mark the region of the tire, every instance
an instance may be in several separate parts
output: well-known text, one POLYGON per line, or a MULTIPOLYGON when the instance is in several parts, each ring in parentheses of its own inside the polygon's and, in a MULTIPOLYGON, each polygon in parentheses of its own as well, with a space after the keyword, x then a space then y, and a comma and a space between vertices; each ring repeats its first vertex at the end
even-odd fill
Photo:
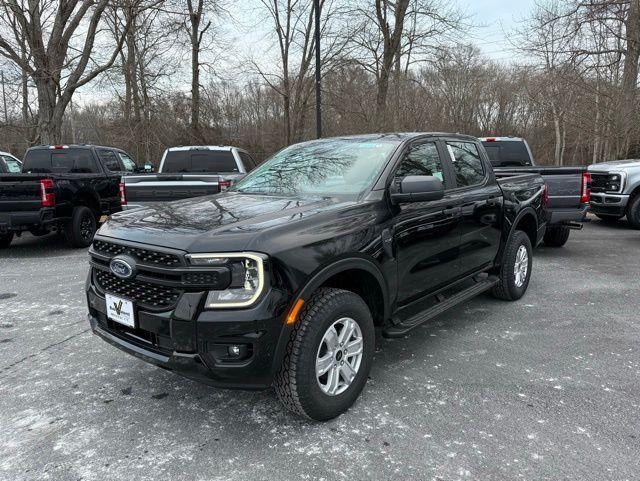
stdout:
POLYGON ((492 292, 493 296, 499 299, 513 301, 521 298, 526 291, 530 280, 532 268, 532 247, 529 237, 522 231, 515 231, 508 240, 504 250, 502 262, 500 267, 498 283, 493 287, 492 292), (522 247, 526 253, 527 257, 526 271, 522 279, 516 279, 515 266, 516 268, 517 257, 521 251, 522 247))
POLYGON ((632 199, 627 207, 627 211, 626 215, 629 223, 632 228, 638 230, 640 229, 640 194, 636 194, 632 199))
POLYGON ((615 222, 622 218, 624 216, 615 215, 595 214, 596 218, 597 217, 604 222, 608 222, 610 223, 615 222))
POLYGON ((552 226, 547 229, 544 236, 544 242, 545 246, 552 247, 561 247, 565 245, 569 237, 570 233, 569 227, 565 226, 552 226))
POLYGON ((13 240, 14 234, 13 232, 8 232, 10 233, 0 234, 0 249, 8 248, 13 240))
POLYGON ((352 292, 334 288, 319 288, 304 306, 291 334, 281 369, 274 381, 277 394, 280 400, 290 411, 316 421, 322 421, 331 419, 343 413, 355 402, 367 381, 373 358, 375 343, 375 332, 372 317, 368 307, 361 297, 352 292), (338 340, 348 325, 346 319, 355 322, 354 333, 349 338, 353 346, 359 337, 362 341, 361 357, 357 363, 357 355, 348 355, 344 349, 330 351, 325 337, 333 327, 338 340), (329 359, 329 370, 320 376, 316 375, 316 362, 322 359, 329 359), (345 365, 355 367, 356 374, 349 385, 342 373, 352 372, 345 365), (331 381, 336 374, 338 382, 334 394, 328 393, 332 388, 331 381))
POLYGON ((65 235, 69 244, 73 247, 79 248, 88 247, 92 243, 97 227, 96 217, 93 211, 89 208, 85 206, 79 206, 73 209, 72 219, 65 227, 65 235))

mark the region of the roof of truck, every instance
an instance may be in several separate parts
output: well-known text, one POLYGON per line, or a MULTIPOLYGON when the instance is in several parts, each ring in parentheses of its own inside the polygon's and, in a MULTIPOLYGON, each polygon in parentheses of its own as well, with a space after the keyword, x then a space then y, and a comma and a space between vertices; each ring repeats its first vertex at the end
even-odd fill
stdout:
POLYGON ((90 149, 93 148, 99 148, 110 149, 119 151, 124 152, 124 150, 118 147, 106 146, 90 144, 69 144, 49 145, 43 144, 45 145, 40 145, 31 147, 27 150, 51 149, 52 150, 61 149, 75 148, 73 149, 82 148, 90 149))

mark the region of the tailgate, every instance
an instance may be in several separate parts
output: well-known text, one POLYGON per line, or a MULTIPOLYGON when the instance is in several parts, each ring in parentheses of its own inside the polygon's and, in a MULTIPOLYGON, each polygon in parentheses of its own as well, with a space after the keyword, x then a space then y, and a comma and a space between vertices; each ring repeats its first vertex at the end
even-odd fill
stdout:
POLYGON ((581 199, 582 187, 582 175, 587 169, 581 166, 575 167, 546 167, 538 166, 532 167, 498 168, 494 169, 497 177, 525 173, 536 173, 541 175, 548 187, 549 200, 548 209, 558 209, 566 210, 571 209, 580 209, 582 205, 581 199))
POLYGON ((0 175, 0 212, 15 212, 40 210, 41 206, 41 189, 39 181, 42 176, 38 175, 10 174, 0 175))
POLYGON ((163 202, 220 193, 219 182, 222 176, 214 175, 176 174, 154 174, 149 175, 129 176, 122 177, 126 188, 127 203, 144 202, 163 202))

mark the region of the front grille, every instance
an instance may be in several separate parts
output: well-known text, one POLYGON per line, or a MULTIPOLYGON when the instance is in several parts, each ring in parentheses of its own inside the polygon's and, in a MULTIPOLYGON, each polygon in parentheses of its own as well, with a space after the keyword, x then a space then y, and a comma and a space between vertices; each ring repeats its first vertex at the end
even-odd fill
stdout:
POLYGON ((605 192, 608 181, 609 174, 601 174, 591 173, 591 192, 605 192))
POLYGON ((114 256, 118 255, 125 254, 135 257, 143 263, 150 265, 173 267, 181 265, 181 260, 178 255, 151 250, 111 243, 99 240, 93 241, 93 249, 98 252, 104 255, 114 256))
POLYGON ((182 291, 173 288, 136 280, 127 280, 119 278, 110 272, 98 270, 95 273, 95 286, 104 293, 119 295, 128 299, 136 301, 139 305, 154 309, 165 308, 172 308, 177 303, 182 291))

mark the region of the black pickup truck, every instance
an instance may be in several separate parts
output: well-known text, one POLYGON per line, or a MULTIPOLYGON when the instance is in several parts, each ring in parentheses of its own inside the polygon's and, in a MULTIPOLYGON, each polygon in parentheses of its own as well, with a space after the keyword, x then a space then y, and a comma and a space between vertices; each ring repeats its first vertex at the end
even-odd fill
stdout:
POLYGON ((586 166, 544 166, 536 165, 530 148, 526 140, 518 137, 485 137, 481 139, 497 177, 506 176, 511 176, 518 173, 535 173, 541 175, 547 185, 549 198, 548 207, 550 216, 544 240, 545 245, 551 247, 562 247, 567 241, 572 229, 580 229, 589 209, 591 176, 586 166))
POLYGON ((141 359, 213 385, 227 388, 264 389, 274 383, 280 399, 290 410, 318 421, 335 417, 350 407, 364 387, 373 360, 375 328, 388 337, 400 337, 445 310, 487 290, 500 299, 517 300, 526 292, 532 269, 532 248, 542 240, 546 223, 546 185, 537 173, 496 179, 481 143, 476 138, 457 134, 429 133, 421 134, 382 134, 326 139, 294 145, 279 152, 224 193, 156 205, 116 214, 101 227, 90 250, 90 270, 86 285, 90 325, 96 336, 141 359))
POLYGON ((63 232, 71 246, 84 247, 90 245, 101 217, 121 210, 121 177, 123 173, 135 171, 135 163, 122 151, 108 147, 82 145, 35 146, 26 152, 21 173, 0 174, 0 247, 5 248, 9 246, 14 236, 28 230, 35 236, 57 231, 63 232))

